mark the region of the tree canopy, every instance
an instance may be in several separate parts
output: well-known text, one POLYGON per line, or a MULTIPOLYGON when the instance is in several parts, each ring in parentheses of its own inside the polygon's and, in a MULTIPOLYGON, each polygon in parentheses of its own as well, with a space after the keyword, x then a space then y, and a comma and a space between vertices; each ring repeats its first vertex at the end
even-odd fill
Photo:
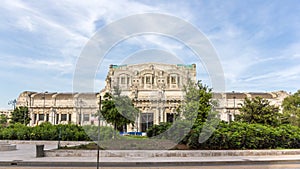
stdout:
POLYGON ((118 130, 122 130, 123 126, 128 124, 132 124, 134 127, 134 123, 136 118, 139 111, 136 107, 135 109, 131 100, 128 96, 123 96, 119 93, 115 96, 114 96, 110 93, 106 93, 104 96, 104 100, 102 103, 102 108, 101 113, 105 120, 113 125, 115 130, 120 129, 118 130))
POLYGON ((3 127, 7 125, 8 119, 8 118, 5 114, 1 114, 0 117, 0 127, 3 127))
POLYGON ((246 98, 245 97, 244 103, 243 103, 241 108, 240 109, 240 115, 236 115, 235 119, 238 121, 246 122, 252 124, 256 123, 274 126, 276 126, 280 124, 282 116, 279 112, 279 108, 273 105, 272 104, 271 106, 269 101, 260 97, 256 97, 252 99, 246 98))
POLYGON ((30 120, 31 120, 29 116, 29 114, 28 107, 22 106, 15 108, 13 112, 12 113, 11 119, 10 123, 21 123, 25 125, 29 124, 30 120))
POLYGON ((195 83, 189 81, 188 85, 184 87, 185 96, 185 100, 184 103, 181 108, 182 114, 184 117, 186 119, 200 125, 204 123, 206 120, 210 111, 212 111, 213 106, 211 89, 207 86, 202 84, 200 80, 195 83))
POLYGON ((297 92, 292 95, 289 96, 285 98, 282 104, 283 110, 283 112, 289 123, 296 126, 300 126, 300 90, 297 91, 297 92))

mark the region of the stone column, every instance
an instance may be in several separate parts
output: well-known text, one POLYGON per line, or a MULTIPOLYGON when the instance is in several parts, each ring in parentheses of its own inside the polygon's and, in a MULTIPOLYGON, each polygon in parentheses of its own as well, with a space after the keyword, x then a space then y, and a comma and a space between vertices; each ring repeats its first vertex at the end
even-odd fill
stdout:
POLYGON ((61 113, 57 114, 59 115, 58 124, 60 124, 61 120, 61 113))
POLYGON ((69 113, 67 113, 67 116, 66 121, 69 122, 69 113))
POLYGON ((30 121, 30 126, 33 126, 34 122, 34 114, 31 110, 30 116, 31 120, 30 121))
POLYGON ((38 124, 39 120, 39 113, 37 113, 36 120, 36 124, 38 124))

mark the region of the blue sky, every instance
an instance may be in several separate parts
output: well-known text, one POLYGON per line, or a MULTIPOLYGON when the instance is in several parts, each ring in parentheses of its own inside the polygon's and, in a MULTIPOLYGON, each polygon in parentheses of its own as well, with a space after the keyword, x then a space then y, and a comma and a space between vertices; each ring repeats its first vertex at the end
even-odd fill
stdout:
MULTIPOLYGON (((0 100, 0 108, 12 108, 7 104, 9 100, 16 99, 21 92, 27 90, 41 92, 45 91, 62 92, 69 92, 73 90, 73 76, 77 60, 86 43, 102 27, 126 16, 150 12, 169 14, 183 19, 191 23, 207 36, 217 52, 224 71, 226 86, 226 91, 262 91, 260 92, 283 90, 293 93, 300 88, 300 3, 295 0, 271 0, 261 1, 257 0, 241 1, 237 0, 223 1, 137 1, 112 1, 108 0, 98 1, 31 1, 3 0, 0 7, 0 100)), ((158 35, 145 35, 131 38, 115 46, 99 66, 99 71, 95 79, 95 91, 100 90, 104 84, 103 79, 107 70, 107 64, 120 64, 126 61, 126 56, 132 55, 138 51, 153 49, 163 50, 176 55, 187 64, 194 61, 187 59, 194 54, 179 42, 158 35)), ((209 79, 200 65, 196 65, 199 67, 197 76, 209 85, 209 79)))

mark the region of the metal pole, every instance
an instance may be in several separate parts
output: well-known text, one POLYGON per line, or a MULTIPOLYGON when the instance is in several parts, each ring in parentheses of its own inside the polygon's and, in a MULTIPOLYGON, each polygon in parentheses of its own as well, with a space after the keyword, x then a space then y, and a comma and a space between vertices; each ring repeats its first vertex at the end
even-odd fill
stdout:
POLYGON ((58 149, 62 148, 61 147, 60 143, 61 137, 61 126, 59 127, 59 131, 58 144, 58 149))
POLYGON ((98 142, 97 146, 98 144, 97 149, 97 169, 99 169, 100 152, 100 122, 101 108, 101 103, 102 99, 101 101, 101 96, 99 92, 100 97, 99 95, 99 105, 98 120, 98 142))
MULTIPOLYGON (((137 125, 136 127, 137 131, 136 132, 139 132, 139 112, 138 112, 136 116, 137 116, 136 119, 136 124, 137 122, 136 126, 137 125)), ((135 100, 136 100, 136 109, 139 111, 138 106, 138 105, 137 96, 135 100)), ((136 134, 137 134, 138 133, 136 133, 136 134)))
POLYGON ((15 110, 16 106, 16 101, 17 103, 16 99, 10 101, 9 100, 8 105, 12 105, 13 106, 13 110, 15 110))

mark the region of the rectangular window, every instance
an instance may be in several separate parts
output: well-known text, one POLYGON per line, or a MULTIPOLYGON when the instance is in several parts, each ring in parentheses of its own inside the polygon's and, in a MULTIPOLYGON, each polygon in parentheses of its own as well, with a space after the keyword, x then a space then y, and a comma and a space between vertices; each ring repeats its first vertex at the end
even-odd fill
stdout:
POLYGON ((56 114, 56 124, 59 124, 59 114, 56 114))
POLYGON ((39 114, 39 121, 44 121, 44 114, 39 114))
POLYGON ((71 117, 72 117, 70 113, 69 115, 69 121, 71 121, 71 117))
POLYGON ((83 121, 89 121, 90 115, 88 114, 84 114, 83 121))
POLYGON ((36 123, 37 115, 38 114, 34 114, 34 118, 33 119, 34 123, 36 123))
POLYGON ((151 76, 146 76, 146 84, 151 84, 150 77, 151 76))
POLYGON ((61 121, 67 121, 67 114, 61 114, 61 121))
POLYGON ((171 84, 176 84, 176 77, 175 76, 171 76, 171 84))
POLYGON ((121 84, 125 84, 125 77, 121 77, 121 84))

